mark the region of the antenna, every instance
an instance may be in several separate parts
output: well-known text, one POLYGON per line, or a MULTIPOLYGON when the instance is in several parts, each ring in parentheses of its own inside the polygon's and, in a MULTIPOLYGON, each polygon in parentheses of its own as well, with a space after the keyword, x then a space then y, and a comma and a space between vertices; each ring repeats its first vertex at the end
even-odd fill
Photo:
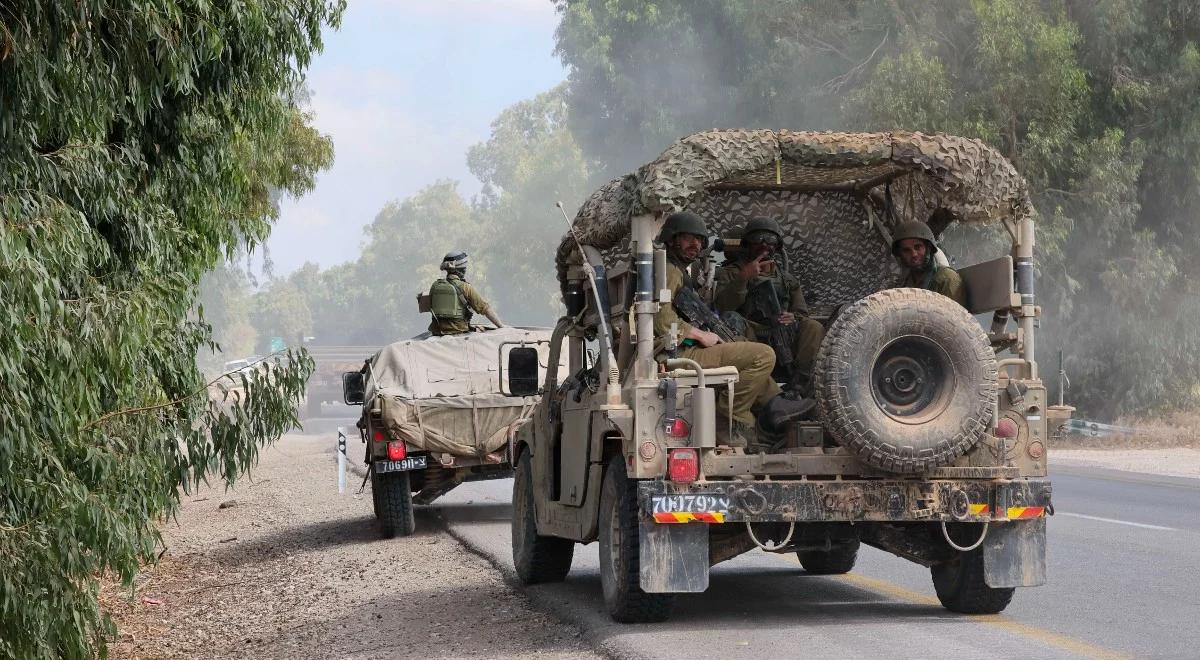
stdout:
POLYGON ((613 339, 607 324, 607 316, 610 310, 600 309, 601 303, 606 297, 601 297, 597 282, 598 276, 596 269, 588 260, 583 245, 574 232, 573 223, 567 214, 561 201, 556 201, 555 205, 560 211, 568 228, 568 232, 575 242, 583 265, 588 273, 594 300, 596 304, 598 317, 601 333, 604 337, 606 346, 605 357, 607 363, 608 379, 607 398, 609 406, 620 405, 619 369, 613 351, 613 339))
MULTIPOLYGON (((559 210, 567 225, 568 232, 576 243, 584 267, 589 274, 589 280, 598 309, 603 299, 600 294, 596 280, 597 274, 593 266, 588 260, 584 251, 584 247, 574 232, 573 225, 561 201, 556 201, 555 205, 559 210)), ((608 331, 606 319, 607 310, 597 310, 601 331, 611 344, 612 338, 608 331)))

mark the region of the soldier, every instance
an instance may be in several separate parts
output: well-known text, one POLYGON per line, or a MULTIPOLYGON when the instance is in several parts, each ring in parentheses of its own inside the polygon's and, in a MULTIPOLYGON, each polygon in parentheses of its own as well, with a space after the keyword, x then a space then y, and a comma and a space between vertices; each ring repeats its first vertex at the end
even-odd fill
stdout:
POLYGON ((715 307, 722 312, 735 311, 748 320, 755 340, 771 345, 777 355, 777 375, 789 384, 789 390, 801 396, 811 396, 813 366, 824 335, 824 329, 820 322, 808 317, 808 309, 799 280, 769 259, 782 245, 782 229, 774 219, 757 217, 750 220, 743 230, 740 248, 716 273, 715 307))
POLYGON ((954 300, 964 307, 967 307, 966 289, 960 275, 953 269, 948 266, 942 266, 937 263, 935 256, 939 249, 936 245, 933 232, 926 223, 918 221, 904 222, 896 228, 892 245, 892 253, 900 264, 907 272, 900 282, 899 286, 925 289, 937 292, 954 300))
POLYGON ((430 288, 430 308, 433 318, 428 330, 435 336, 466 333, 471 331, 470 321, 473 313, 482 314, 498 328, 503 326, 500 320, 487 302, 465 279, 468 260, 466 252, 457 251, 446 254, 439 268, 446 272, 446 276, 435 281, 430 288))
MULTIPOLYGON (((767 346, 750 342, 726 343, 715 333, 692 324, 680 316, 673 304, 663 304, 655 318, 655 334, 662 346, 674 323, 682 340, 679 355, 697 362, 703 367, 734 366, 739 370, 739 380, 734 386, 732 404, 722 390, 717 403, 718 412, 734 421, 734 437, 729 439, 728 445, 760 449, 755 432, 756 419, 751 410, 754 406, 760 409, 757 421, 770 433, 779 433, 791 421, 809 413, 815 404, 812 400, 793 400, 782 397, 780 387, 770 378, 775 362, 774 352, 767 346)), ((672 292, 672 301, 678 300, 681 288, 695 288, 687 269, 707 246, 707 229, 701 217, 689 212, 677 212, 667 218, 659 237, 666 246, 669 258, 666 276, 667 288, 672 292)))

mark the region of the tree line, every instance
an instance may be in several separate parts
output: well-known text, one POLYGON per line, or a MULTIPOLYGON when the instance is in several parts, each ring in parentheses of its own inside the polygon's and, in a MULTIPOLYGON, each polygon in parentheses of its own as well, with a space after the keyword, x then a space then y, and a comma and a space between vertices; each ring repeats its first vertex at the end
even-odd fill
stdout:
MULTIPOLYGON (((469 202, 445 180, 383 208, 367 231, 368 247, 357 261, 322 271, 310 265, 259 292, 255 309, 271 310, 257 320, 260 333, 302 324, 318 337, 343 337, 345 342, 380 343, 416 334, 425 326, 411 297, 436 276, 436 261, 452 246, 472 253, 475 279, 508 317, 527 323, 548 324, 559 312, 550 264, 553 247, 563 232, 552 205, 559 198, 572 210, 598 185, 648 162, 672 141, 693 131, 732 126, 822 130, 947 132, 981 139, 999 149, 1027 177, 1039 216, 1038 287, 1043 307, 1043 373, 1052 373, 1060 347, 1074 387, 1068 395, 1090 417, 1147 414, 1196 406, 1200 379, 1200 258, 1200 95, 1200 8, 1185 0, 1139 3, 1116 0, 857 0, 722 2, 718 0, 627 2, 557 0, 556 52, 570 71, 565 85, 505 110, 495 121, 491 138, 468 153, 469 168, 484 184, 484 194, 469 202), (399 236, 427 237, 427 241, 401 244, 399 236)), ((1004 240, 987 231, 958 227, 945 238, 948 250, 963 265, 1000 255, 1004 240)))

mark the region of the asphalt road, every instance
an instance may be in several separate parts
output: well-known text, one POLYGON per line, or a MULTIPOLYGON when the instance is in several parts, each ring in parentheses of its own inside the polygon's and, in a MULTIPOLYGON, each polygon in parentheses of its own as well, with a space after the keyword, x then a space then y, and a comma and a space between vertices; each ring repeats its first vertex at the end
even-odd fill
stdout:
MULTIPOLYGON (((572 571, 564 583, 527 588, 536 604, 577 624, 594 643, 614 656, 654 658, 705 657, 741 658, 882 656, 889 657, 1200 657, 1200 570, 1200 481, 1089 469, 1062 469, 1053 476, 1056 516, 1049 521, 1048 557, 1049 585, 1019 590, 1004 615, 966 616, 945 612, 937 602, 927 569, 864 545, 854 572, 842 577, 808 576, 792 556, 755 551, 714 567, 707 593, 678 596, 672 620, 662 624, 624 625, 612 623, 602 609, 596 544, 577 548, 572 571)), ((451 533, 512 577, 509 516, 511 480, 464 484, 431 506, 444 519, 451 533)))

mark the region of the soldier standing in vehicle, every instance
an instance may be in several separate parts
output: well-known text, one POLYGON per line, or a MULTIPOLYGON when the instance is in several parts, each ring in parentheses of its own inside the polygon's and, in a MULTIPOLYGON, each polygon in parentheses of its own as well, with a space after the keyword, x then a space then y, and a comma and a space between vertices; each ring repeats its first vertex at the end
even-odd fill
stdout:
POLYGON ((714 305, 721 312, 736 311, 748 321, 755 340, 772 346, 775 351, 781 378, 787 381, 792 392, 805 396, 811 395, 813 367, 825 330, 820 322, 808 317, 808 309, 799 280, 769 258, 781 250, 783 230, 775 220, 765 217, 757 217, 750 220, 742 231, 740 249, 716 272, 714 305))
POLYGON ((967 292, 961 276, 952 268, 938 264, 935 255, 939 250, 934 239, 934 233, 926 223, 919 221, 911 221, 900 224, 896 229, 892 244, 892 252, 897 260, 907 271, 898 286, 930 290, 946 296, 954 300, 964 307, 967 307, 967 292))
POLYGON ((482 314, 498 328, 504 326, 488 303, 466 279, 468 256, 465 252, 456 251, 446 254, 439 268, 446 272, 446 276, 435 281, 430 288, 430 308, 433 318, 428 330, 436 336, 466 333, 471 331, 470 321, 474 312, 482 314))
MULTIPOLYGON (((726 343, 714 332, 698 327, 681 317, 673 304, 663 304, 655 317, 655 334, 660 346, 664 346, 674 324, 682 343, 678 356, 696 361, 703 368, 734 366, 739 370, 739 379, 734 388, 732 405, 723 391, 717 400, 717 412, 734 421, 734 436, 727 444, 761 450, 755 430, 756 420, 765 430, 775 433, 782 431, 787 424, 809 413, 816 403, 810 399, 793 400, 782 397, 780 388, 770 377, 775 364, 774 350, 765 345, 747 341, 726 343), (760 408, 757 420, 752 411, 754 407, 760 408)), ((684 288, 695 288, 687 270, 707 245, 708 233, 704 221, 691 212, 677 212, 667 218, 659 237, 668 252, 666 283, 674 301, 679 299, 678 292, 684 288)))

